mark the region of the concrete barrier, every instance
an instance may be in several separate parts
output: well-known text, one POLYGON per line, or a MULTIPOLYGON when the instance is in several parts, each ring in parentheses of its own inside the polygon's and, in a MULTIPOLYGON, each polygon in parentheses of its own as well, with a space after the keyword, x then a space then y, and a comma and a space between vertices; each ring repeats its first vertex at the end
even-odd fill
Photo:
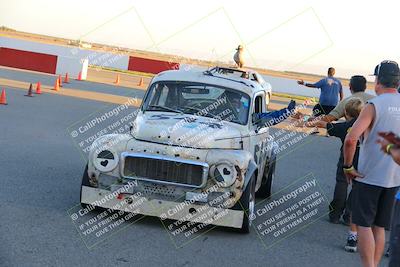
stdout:
POLYGON ((179 63, 170 62, 159 60, 143 58, 131 56, 129 58, 128 70, 135 71, 150 73, 156 74, 161 72, 167 70, 179 69, 179 63))
POLYGON ((73 57, 58 56, 56 73, 61 73, 59 74, 68 73, 70 77, 76 79, 78 76, 80 71, 81 73, 81 77, 84 81, 87 77, 88 59, 81 59, 73 57))
POLYGON ((0 36, 0 47, 4 48, 3 52, 5 56, 1 65, 55 74, 65 74, 67 71, 72 78, 76 78, 79 72, 82 71, 82 79, 86 79, 87 71, 87 64, 103 67, 108 67, 123 70, 129 70, 156 74, 166 70, 179 69, 180 65, 174 62, 130 56, 117 50, 110 52, 104 52, 81 48, 73 46, 49 44, 8 37, 0 36), (41 64, 37 64, 39 60, 41 64))
POLYGON ((23 50, 0 47, 0 65, 10 67, 23 69, 43 72, 53 74, 57 73, 56 72, 58 61, 57 56, 48 54, 28 51, 23 50))

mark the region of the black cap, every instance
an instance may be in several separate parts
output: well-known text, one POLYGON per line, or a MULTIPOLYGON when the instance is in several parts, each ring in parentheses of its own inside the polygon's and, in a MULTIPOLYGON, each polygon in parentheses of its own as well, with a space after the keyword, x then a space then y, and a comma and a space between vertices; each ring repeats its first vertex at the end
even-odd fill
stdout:
POLYGON ((379 77, 385 77, 389 78, 394 77, 392 78, 399 77, 400 75, 400 70, 398 65, 397 62, 388 60, 385 60, 375 67, 374 74, 372 75, 379 77))

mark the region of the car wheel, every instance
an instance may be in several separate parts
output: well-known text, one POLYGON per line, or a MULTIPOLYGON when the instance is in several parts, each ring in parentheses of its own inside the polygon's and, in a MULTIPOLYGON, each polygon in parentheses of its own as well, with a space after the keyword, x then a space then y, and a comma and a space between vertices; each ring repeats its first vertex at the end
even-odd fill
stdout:
POLYGON ((251 228, 252 218, 254 218, 255 202, 255 178, 254 173, 247 186, 240 199, 239 198, 239 203, 237 203, 233 209, 239 210, 243 210, 244 212, 243 220, 242 222, 242 226, 238 231, 242 233, 249 233, 251 228))
POLYGON ((80 194, 80 203, 82 208, 86 208, 90 205, 83 203, 82 202, 82 187, 85 186, 90 186, 88 172, 88 165, 86 165, 82 178, 80 194))
POLYGON ((262 179, 261 185, 259 189, 256 194, 257 197, 262 198, 269 198, 271 195, 272 189, 272 185, 275 175, 276 160, 274 162, 270 168, 266 166, 262 179))

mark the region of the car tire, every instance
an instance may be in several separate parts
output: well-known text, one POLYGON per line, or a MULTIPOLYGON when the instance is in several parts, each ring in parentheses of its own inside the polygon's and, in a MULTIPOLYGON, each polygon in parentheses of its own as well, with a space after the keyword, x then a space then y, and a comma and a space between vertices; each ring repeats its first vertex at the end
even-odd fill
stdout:
POLYGON ((238 210, 243 210, 244 214, 242 223, 242 227, 239 229, 237 229, 238 232, 243 233, 249 233, 251 228, 252 218, 254 217, 255 203, 255 175, 253 174, 246 188, 238 202, 233 208, 233 209, 238 210))
POLYGON ((90 186, 88 172, 88 166, 87 164, 83 173, 81 185, 80 194, 80 203, 82 208, 86 208, 90 205, 83 203, 82 202, 82 187, 85 186, 90 186))
POLYGON ((272 184, 274 179, 275 173, 276 161, 274 161, 271 166, 272 167, 266 166, 263 176, 260 188, 259 189, 256 194, 256 197, 261 198, 268 198, 271 196, 272 190, 272 184))

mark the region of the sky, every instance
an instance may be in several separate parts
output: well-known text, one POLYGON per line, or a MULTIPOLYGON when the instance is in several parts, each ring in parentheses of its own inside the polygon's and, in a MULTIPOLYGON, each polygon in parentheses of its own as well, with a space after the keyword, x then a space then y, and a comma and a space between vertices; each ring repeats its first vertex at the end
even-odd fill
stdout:
POLYGON ((372 72, 376 64, 385 59, 400 61, 398 28, 399 22, 400 2, 384 0, 377 1, 339 0, 332 1, 312 0, 282 0, 278 1, 264 0, 248 0, 244 1, 224 0, 209 0, 195 1, 171 0, 167 1, 153 0, 139 1, 117 0, 113 1, 105 0, 0 0, 0 24, 17 30, 66 38, 152 51, 194 58, 231 62, 236 47, 241 43, 245 48, 245 66, 280 70, 324 74, 331 65, 336 68, 337 76, 346 77, 357 74, 367 75, 372 72))

